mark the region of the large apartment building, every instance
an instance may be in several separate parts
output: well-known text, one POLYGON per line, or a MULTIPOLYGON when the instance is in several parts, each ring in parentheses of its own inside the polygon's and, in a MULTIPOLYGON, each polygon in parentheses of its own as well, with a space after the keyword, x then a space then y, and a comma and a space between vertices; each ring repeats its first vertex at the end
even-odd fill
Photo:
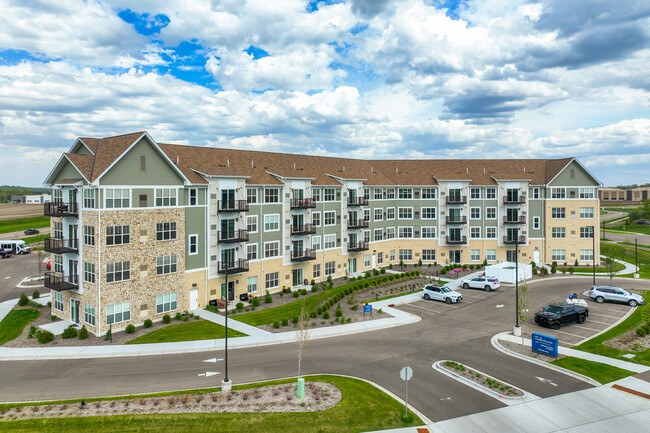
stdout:
POLYGON ((60 159, 44 183, 52 189, 53 202, 44 204, 45 214, 52 217, 53 236, 45 242, 45 250, 53 254, 53 272, 46 274, 45 286, 52 290, 52 313, 86 327, 98 335, 149 319, 158 320, 165 314, 205 307, 211 300, 224 299, 229 288, 236 294, 259 295, 306 284, 400 263, 490 263, 513 259, 518 244, 520 261, 542 263, 591 263, 600 250, 593 251, 593 237, 598 235, 598 181, 576 158, 524 160, 363 160, 188 146, 157 143, 146 131, 108 138, 79 138, 60 159))

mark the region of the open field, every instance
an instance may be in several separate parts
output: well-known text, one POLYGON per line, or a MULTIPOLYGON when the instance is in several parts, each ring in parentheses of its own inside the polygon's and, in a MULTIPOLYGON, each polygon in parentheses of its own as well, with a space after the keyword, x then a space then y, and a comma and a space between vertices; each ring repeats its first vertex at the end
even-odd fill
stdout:
POLYGON ((32 217, 43 216, 44 207, 43 204, 0 204, 0 220, 4 220, 20 218, 27 218, 32 217))

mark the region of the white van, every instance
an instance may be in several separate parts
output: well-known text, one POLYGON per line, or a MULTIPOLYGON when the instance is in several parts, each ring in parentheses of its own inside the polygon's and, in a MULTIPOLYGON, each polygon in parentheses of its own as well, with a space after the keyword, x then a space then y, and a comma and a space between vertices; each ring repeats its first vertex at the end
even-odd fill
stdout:
POLYGON ((31 247, 26 245, 25 241, 21 240, 6 240, 4 241, 0 241, 0 249, 6 249, 12 251, 13 255, 22 254, 27 254, 31 252, 31 247))

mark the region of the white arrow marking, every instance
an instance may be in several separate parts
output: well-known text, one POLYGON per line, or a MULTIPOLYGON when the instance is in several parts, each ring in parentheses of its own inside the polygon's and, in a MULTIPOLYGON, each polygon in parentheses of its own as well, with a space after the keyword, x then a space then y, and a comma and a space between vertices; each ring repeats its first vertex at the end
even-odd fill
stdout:
POLYGON ((451 397, 447 397, 445 398, 441 398, 440 400, 442 401, 447 400, 451 400, 451 397))
POLYGON ((207 362, 216 363, 218 361, 223 361, 223 359, 211 358, 212 359, 208 359, 201 362, 207 362))
POLYGON ((499 304, 495 307, 497 308, 501 308, 504 307, 504 304, 499 304))
POLYGON ((557 386, 558 385, 554 383, 549 379, 544 378, 536 376, 537 379, 545 383, 547 383, 553 386, 557 386))
POLYGON ((4 278, 6 279, 5 280, 12 278, 8 276, 4 278))

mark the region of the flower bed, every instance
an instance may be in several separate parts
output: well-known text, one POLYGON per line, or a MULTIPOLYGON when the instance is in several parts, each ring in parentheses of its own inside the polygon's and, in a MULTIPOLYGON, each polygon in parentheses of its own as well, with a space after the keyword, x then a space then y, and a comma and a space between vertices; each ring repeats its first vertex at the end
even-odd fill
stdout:
POLYGON ((469 380, 491 391, 499 394, 500 396, 509 398, 518 397, 523 397, 524 393, 519 389, 505 383, 501 382, 490 376, 475 370, 469 368, 457 362, 448 360, 449 361, 441 362, 438 365, 451 373, 469 380))

